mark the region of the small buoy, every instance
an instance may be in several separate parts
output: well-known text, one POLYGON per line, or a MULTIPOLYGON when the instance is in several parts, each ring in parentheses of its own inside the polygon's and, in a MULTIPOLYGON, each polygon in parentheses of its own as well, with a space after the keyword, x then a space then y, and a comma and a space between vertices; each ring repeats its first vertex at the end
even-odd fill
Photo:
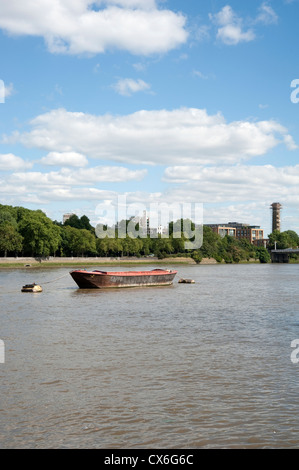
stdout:
POLYGON ((177 282, 180 283, 186 283, 191 284, 195 283, 195 281, 191 279, 181 279, 177 282))
POLYGON ((21 290, 23 292, 42 292, 42 290, 43 290, 41 286, 34 283, 32 284, 28 284, 23 286, 21 290))

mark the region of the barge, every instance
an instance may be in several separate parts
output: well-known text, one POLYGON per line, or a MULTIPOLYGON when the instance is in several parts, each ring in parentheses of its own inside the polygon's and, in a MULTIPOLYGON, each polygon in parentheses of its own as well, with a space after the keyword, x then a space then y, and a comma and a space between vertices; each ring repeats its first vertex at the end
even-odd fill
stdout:
POLYGON ((74 270, 70 272, 70 274, 79 287, 84 289, 107 288, 137 287, 154 286, 164 286, 171 285, 175 276, 178 272, 173 270, 154 269, 150 271, 136 271, 114 272, 101 271, 97 270, 93 271, 81 270, 74 270))

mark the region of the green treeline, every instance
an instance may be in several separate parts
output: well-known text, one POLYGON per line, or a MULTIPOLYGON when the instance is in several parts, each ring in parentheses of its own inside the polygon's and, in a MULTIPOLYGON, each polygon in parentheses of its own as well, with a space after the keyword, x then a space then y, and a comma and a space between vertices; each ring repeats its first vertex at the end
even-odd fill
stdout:
MULTIPOLYGON (((114 237, 110 238, 98 238, 87 216, 84 215, 80 218, 74 215, 63 224, 49 218, 40 210, 31 210, 21 207, 14 207, 6 205, 0 205, 0 256, 21 256, 40 257, 57 256, 61 257, 80 256, 135 256, 140 257, 152 254, 161 259, 170 256, 178 256, 191 257, 198 263, 204 258, 214 258, 217 262, 236 263, 252 259, 259 260, 263 263, 271 261, 269 253, 264 247, 256 247, 251 245, 247 239, 237 240, 229 236, 222 238, 212 231, 210 227, 203 226, 203 243, 200 249, 192 250, 185 250, 184 244, 186 240, 182 234, 178 239, 173 232, 174 225, 172 221, 169 225, 169 235, 166 239, 159 235, 155 238, 133 238, 128 235, 124 238, 118 238, 117 229, 114 237)), ((269 249, 273 249, 276 241, 277 248, 299 247, 299 237, 295 231, 281 232, 274 232, 269 237, 269 249)), ((131 221, 122 221, 127 225, 131 221)), ((195 226, 191 224, 191 231, 195 226)))

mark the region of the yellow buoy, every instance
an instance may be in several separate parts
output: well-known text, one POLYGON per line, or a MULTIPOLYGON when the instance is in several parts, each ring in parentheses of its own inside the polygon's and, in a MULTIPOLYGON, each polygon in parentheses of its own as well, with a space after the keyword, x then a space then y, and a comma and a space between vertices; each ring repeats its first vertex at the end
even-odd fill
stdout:
POLYGON ((195 283, 195 281, 191 279, 181 279, 177 282, 182 283, 186 283, 191 284, 195 283))
POLYGON ((23 292, 42 292, 42 290, 43 290, 41 286, 34 283, 32 284, 28 284, 23 286, 21 290, 23 292))

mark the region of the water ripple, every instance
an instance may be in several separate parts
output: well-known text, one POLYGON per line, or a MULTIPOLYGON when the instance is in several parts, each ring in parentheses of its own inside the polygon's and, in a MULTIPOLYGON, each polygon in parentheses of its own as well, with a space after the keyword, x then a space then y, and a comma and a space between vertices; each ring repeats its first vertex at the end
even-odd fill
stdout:
MULTIPOLYGON (((5 363, 0 365, 0 448, 297 448, 299 443, 298 366, 290 361, 291 341, 299 336, 299 320, 298 265, 223 265, 217 266, 193 266, 180 268, 179 277, 193 278, 196 282, 193 286, 175 283, 171 288, 83 292, 74 288, 72 279, 67 277, 57 286, 48 284, 41 295, 23 295, 18 288, 32 281, 32 271, 0 271, 1 299, 1 338, 5 343, 6 352, 5 363), (18 287, 13 296, 3 293, 14 285, 18 287)), ((37 271, 35 281, 40 283, 64 275, 65 269, 37 271)))

